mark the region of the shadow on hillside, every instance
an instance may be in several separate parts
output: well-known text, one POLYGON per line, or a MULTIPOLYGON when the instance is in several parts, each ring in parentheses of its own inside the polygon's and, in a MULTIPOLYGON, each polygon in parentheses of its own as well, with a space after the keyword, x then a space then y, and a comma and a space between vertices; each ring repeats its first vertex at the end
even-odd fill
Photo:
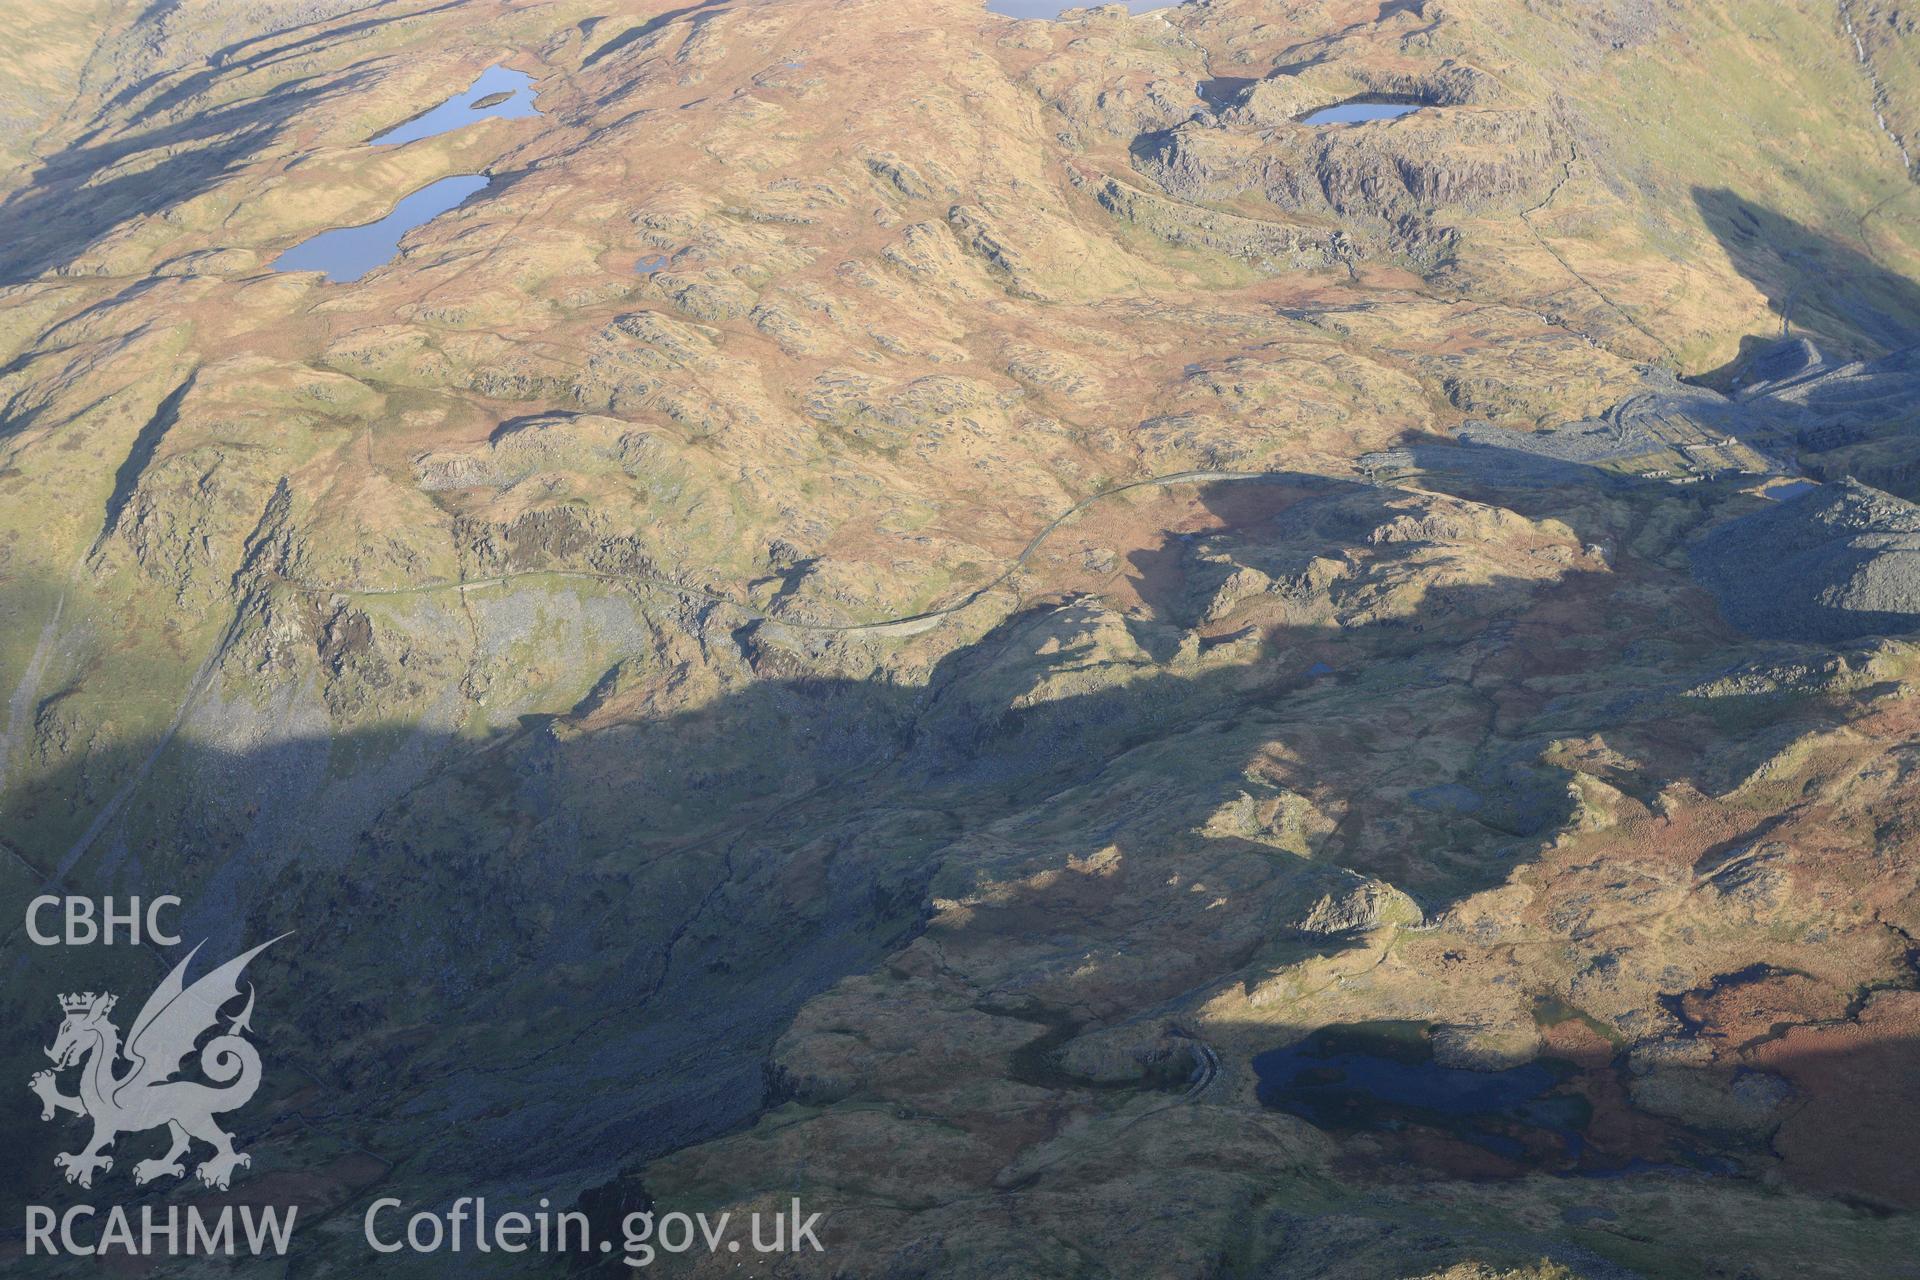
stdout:
MULTIPOLYGON (((1580 1274, 1698 1273, 1730 1276, 1798 1274, 1771 1264, 1773 1249, 1814 1247, 1789 1217, 1776 1228, 1733 1233, 1704 1248, 1689 1212, 1648 1213, 1649 1197, 1671 1196, 1697 1209, 1725 1196, 1711 1212, 1736 1212, 1739 1204, 1789 1206, 1783 1192, 1805 1197, 1793 1212, 1831 1219, 1818 1244, 1848 1274, 1874 1274, 1887 1256, 1902 1255, 1920 1204, 1920 1174, 1909 1156, 1920 1136, 1920 958, 1910 954, 1904 974, 1864 995, 1836 985, 1822 989, 1830 1007, 1786 1017, 1752 989, 1706 1018, 1683 1017, 1657 1062, 1595 1032, 1605 1025, 1554 998, 1535 1004, 1545 1044, 1530 1063, 1468 1070, 1436 1061, 1426 1024, 1416 1022, 1327 1025, 1303 1039, 1271 1025, 1212 1026, 1221 1043, 1251 1044, 1261 1102, 1347 1140, 1339 1175, 1367 1192, 1354 1214, 1373 1221, 1371 1230, 1356 1230, 1342 1275, 1439 1274, 1459 1264, 1525 1267, 1545 1257, 1580 1274), (1425 1184, 1450 1197, 1461 1184, 1507 1182, 1526 1209, 1488 1220, 1422 1212, 1425 1184)), ((1262 1275, 1324 1275, 1298 1217, 1282 1204, 1237 1223, 1235 1252, 1267 1258, 1262 1275)), ((1816 985, 1807 975, 1762 964, 1661 1001, 1674 1007, 1763 973, 1816 985)))
MULTIPOLYGON (((1566 776, 1537 762, 1542 739, 1501 736, 1474 693, 1427 663, 1486 633, 1537 588, 1496 578, 1435 599, 1431 617, 1348 629, 1270 629, 1243 663, 1181 672, 1144 667, 1119 685, 1086 682, 1096 611, 1075 600, 1032 605, 940 661, 923 687, 833 675, 832 658, 766 624, 730 632, 751 682, 687 710, 655 711, 687 674, 635 652, 568 711, 536 711, 481 739, 401 726, 320 738, 295 732, 239 753, 201 745, 194 718, 162 745, 74 738, 10 795, 6 841, 14 859, 0 913, 8 921, 69 862, 68 887, 92 895, 181 895, 180 933, 216 959, 292 929, 298 932, 254 963, 270 1090, 238 1126, 243 1144, 274 1152, 254 1189, 347 1204, 377 1185, 419 1199, 493 1189, 567 1197, 643 1160, 749 1123, 765 1104, 771 1047, 802 1004, 847 975, 872 971, 925 928, 932 897, 964 898, 988 882, 1015 885, 1004 924, 1013 943, 1069 932, 1120 943, 1146 909, 1180 944, 1096 1018, 1138 1017, 1200 983, 1260 977, 1263 955, 1334 954, 1352 941, 1299 926, 1337 867, 1390 880, 1432 912, 1505 879, 1570 815, 1566 776), (1244 795, 1250 758, 1282 730, 1312 744, 1287 780, 1343 814, 1308 861, 1241 835, 1197 835, 1208 815, 1244 795), (1042 874, 1112 847, 1145 875, 1174 847, 1240 886, 1224 908, 1202 893, 1070 905, 1042 874), (1433 703, 1462 740, 1439 767, 1410 760, 1381 696, 1403 709, 1433 703), (1382 768, 1406 785, 1368 790, 1382 768)), ((0 1070, 25 1081, 58 1020, 59 991, 116 990, 133 1010, 175 954, 29 946, 15 931, 5 948, 7 1024, 20 1027, 0 1070)), ((279 688, 369 689, 405 676, 387 636, 294 608, 312 651, 280 669, 279 688)), ((41 1198, 82 1195, 52 1177, 50 1158, 77 1138, 22 1106, 5 1112, 9 1189, 41 1198)), ((1387 519, 1394 491, 1293 476, 1342 512, 1329 530, 1387 519)), ((999 994, 1085 1009, 1068 977, 1034 972, 999 994)), ((40 742, 62 742, 64 688, 39 699, 40 742)), ((1244 515, 1244 486, 1217 486, 1202 501, 1244 515)), ((686 611, 635 606, 654 626, 685 625, 686 611)), ((1310 499, 1275 518, 1309 519, 1310 499)), ((1517 651, 1485 668, 1540 660, 1517 651)), ((1184 608, 1169 582, 1161 607, 1184 608)))
POLYGON ((105 141, 77 146, 47 158, 27 185, 0 205, 0 284, 20 283, 67 264, 115 230, 141 217, 161 214, 204 193, 271 140, 307 105, 322 98, 356 91, 356 78, 350 77, 324 88, 304 81, 290 83, 261 98, 207 110, 177 122, 105 141), (160 156, 157 162, 132 171, 115 173, 117 166, 144 155, 160 156))
POLYGON ((698 0, 698 2, 657 14, 609 39, 585 58, 581 70, 589 70, 603 60, 641 41, 682 19, 692 17, 697 20, 701 11, 715 8, 722 0, 698 0))
MULTIPOLYGON (((1869 356, 1910 344, 1920 328, 1920 283, 1882 267, 1864 252, 1723 188, 1694 188, 1694 205, 1737 269, 1768 297, 1785 330, 1795 328, 1813 334, 1822 346, 1869 356)), ((1697 379, 1705 386, 1728 384, 1737 369, 1722 367, 1697 379)), ((1783 335, 1758 335, 1763 344, 1783 335)), ((1743 347, 1742 356, 1750 358, 1755 348, 1743 347)))

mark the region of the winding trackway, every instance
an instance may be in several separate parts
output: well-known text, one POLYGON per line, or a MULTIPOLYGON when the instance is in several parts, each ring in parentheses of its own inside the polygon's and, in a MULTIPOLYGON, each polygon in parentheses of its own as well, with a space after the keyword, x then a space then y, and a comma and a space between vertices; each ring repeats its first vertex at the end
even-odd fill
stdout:
POLYGON ((284 578, 278 580, 295 589, 312 594, 370 598, 448 591, 467 591, 499 586, 528 577, 562 578, 652 586, 702 602, 729 607, 753 621, 761 621, 799 631, 843 634, 927 627, 966 608, 1018 575, 1054 531, 1094 504, 1123 493, 1146 488, 1169 487, 1180 484, 1276 480, 1291 473, 1270 471, 1248 472, 1197 470, 1150 477, 1107 489, 1079 501, 1042 527, 999 575, 950 604, 910 615, 878 621, 853 623, 812 623, 766 612, 728 596, 652 574, 634 573, 625 574, 575 569, 527 570, 480 579, 451 581, 399 587, 373 588, 306 583, 284 578))
POLYGON ((1196 1060, 1196 1069, 1192 1084, 1181 1096, 1181 1102, 1192 1102, 1198 1100, 1214 1083, 1218 1076, 1221 1064, 1217 1053, 1208 1043, 1196 1036, 1182 1033, 1196 1060))
MULTIPOLYGON (((868 623, 807 623, 780 617, 703 588, 691 587, 657 575, 607 573, 585 570, 530 570, 482 579, 372 589, 306 584, 283 578, 275 579, 295 589, 318 595, 380 597, 452 590, 461 592, 501 585, 526 577, 568 578, 651 586, 700 601, 732 608, 749 618, 801 631, 843 634, 926 627, 973 604, 1020 572, 1053 532, 1093 504, 1132 490, 1195 483, 1276 480, 1288 472, 1238 472, 1195 470, 1145 478, 1102 491, 1081 500, 1042 527, 1001 573, 952 604, 902 617, 868 623)), ((134 772, 101 808, 51 872, 45 892, 60 884, 113 820, 127 799, 143 784, 157 760, 176 735, 238 631, 245 612, 244 603, 194 674, 168 727, 134 772)), ((10 933, 0 944, 1 949, 13 939, 10 933)))
MULTIPOLYGON (((87 827, 45 878, 40 893, 56 893, 83 856, 117 816, 125 802, 144 784, 152 769, 184 724, 189 712, 210 681, 219 661, 239 631, 245 611, 244 600, 220 638, 196 670, 169 724, 130 776, 99 809, 87 827)), ((17 926, 0 939, 0 953, 10 948, 24 926, 17 926)), ((16 852, 16 856, 31 869, 31 864, 16 852)))
POLYGON ((1552 245, 1533 223, 1532 216, 1544 210, 1555 198, 1572 175, 1573 164, 1579 159, 1577 148, 1570 147, 1569 155, 1563 165, 1562 175, 1540 203, 1519 213, 1520 220, 1537 243, 1572 277, 1633 328, 1659 346, 1677 365, 1679 356, 1667 342, 1655 334, 1572 265, 1570 261, 1552 245))
POLYGON ((0 790, 4 789, 7 773, 21 731, 25 725, 37 698, 38 687, 54 644, 59 634, 59 625, 66 600, 64 592, 57 600, 49 620, 44 624, 35 648, 25 668, 21 679, 9 701, 6 724, 0 732, 0 790))

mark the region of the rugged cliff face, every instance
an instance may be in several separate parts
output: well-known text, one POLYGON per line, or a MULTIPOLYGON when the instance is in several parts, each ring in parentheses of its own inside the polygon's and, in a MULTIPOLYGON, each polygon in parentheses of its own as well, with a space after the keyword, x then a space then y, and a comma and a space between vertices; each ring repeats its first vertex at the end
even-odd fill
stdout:
MULTIPOLYGON (((962 0, 780 0, 98 5, 28 1, 0 113, 12 136, 0 187, 0 758, 7 929, 39 891, 182 896, 184 934, 216 951, 299 930, 257 963, 269 1085, 247 1125, 250 1194, 311 1205, 302 1274, 359 1274, 358 1214, 375 1194, 748 1210, 800 1197, 828 1214, 828 1251, 793 1274, 1416 1276, 1553 1261, 1580 1275, 1898 1276, 1913 1260, 1920 1031, 1915 748, 1920 685, 1911 503, 1914 422, 1920 207, 1907 160, 1913 25, 1875 5, 1222 0, 1014 22, 962 0), (355 284, 272 268, 278 254, 325 228, 373 222, 438 178, 491 178, 355 284), (539 117, 473 121, 399 147, 368 144, 496 64, 534 77, 539 117), (1517 1101, 1395 1103, 1397 1071, 1432 1091, 1463 1073, 1517 1101), (1381 95, 1420 105, 1397 120, 1311 127, 1318 107, 1381 95), (1291 1066, 1338 1061, 1387 1074, 1331 1104, 1291 1066)), ((60 990, 145 989, 165 968, 144 953, 40 949, 7 934, 7 1069, 25 1082, 60 990)), ((0 1113, 20 1197, 53 1197, 65 1143, 24 1092, 0 1113)))

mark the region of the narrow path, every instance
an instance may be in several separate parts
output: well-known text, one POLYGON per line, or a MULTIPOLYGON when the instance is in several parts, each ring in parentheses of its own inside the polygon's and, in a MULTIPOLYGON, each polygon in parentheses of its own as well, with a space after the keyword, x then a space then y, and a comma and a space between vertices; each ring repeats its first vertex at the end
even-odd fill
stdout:
MULTIPOLYGON (((247 597, 242 597, 232 618, 191 678, 170 722, 132 774, 103 805, 81 835, 62 857, 41 892, 52 892, 58 888, 86 852, 117 815, 121 807, 145 781, 155 764, 177 735, 189 713, 208 684, 218 663, 237 634, 247 606, 247 597)), ((17 930, 0 941, 0 951, 10 944, 17 930)))
POLYGON ((1107 489, 1079 501, 1043 526, 1000 574, 951 603, 917 613, 877 621, 834 623, 806 622, 764 610, 717 592, 681 583, 661 575, 573 569, 523 570, 489 577, 380 588, 302 582, 287 578, 275 579, 293 589, 319 596, 378 598, 446 591, 462 592, 504 586, 516 580, 538 577, 597 581, 618 585, 644 585, 675 593, 692 600, 731 608, 751 621, 761 621, 799 631, 838 634, 885 631, 904 628, 922 629, 966 608, 1007 583, 1021 572, 1050 536, 1063 525, 1093 505, 1126 492, 1173 485, 1273 480, 1290 473, 1271 471, 1247 472, 1193 470, 1146 478, 1107 489))
POLYGON ((1175 1033, 1187 1042, 1196 1062, 1196 1070, 1191 1084, 1181 1096, 1180 1101, 1186 1103, 1195 1102, 1210 1089, 1217 1079, 1221 1068, 1220 1060, 1216 1052, 1206 1041, 1195 1035, 1183 1031, 1175 1033))
POLYGON ((1666 342, 1650 330, 1572 265, 1570 261, 1546 239, 1532 221, 1532 215, 1546 208, 1570 179, 1573 165, 1578 158, 1577 151, 1570 147, 1560 178, 1540 203, 1519 213, 1520 219, 1536 242, 1572 277, 1633 328, 1661 348, 1678 367, 1679 356, 1666 342))
POLYGON ((13 754, 18 745, 19 735, 30 709, 36 700, 40 681, 57 635, 66 597, 64 591, 57 600, 49 620, 44 625, 35 648, 9 701, 7 722, 0 736, 0 793, 4 793, 5 784, 13 754))

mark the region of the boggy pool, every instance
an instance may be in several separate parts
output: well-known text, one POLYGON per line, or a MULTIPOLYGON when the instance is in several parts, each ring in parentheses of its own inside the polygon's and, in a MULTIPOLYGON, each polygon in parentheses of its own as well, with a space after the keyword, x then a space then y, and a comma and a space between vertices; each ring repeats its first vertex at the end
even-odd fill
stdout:
POLYGON ((1573 1073, 1570 1067, 1537 1061, 1488 1072, 1444 1066, 1435 1061, 1427 1028, 1418 1023, 1382 1022, 1322 1028, 1296 1044, 1253 1057, 1259 1102, 1331 1130, 1390 1130, 1415 1125, 1441 1130, 1500 1155, 1517 1156, 1526 1148, 1522 1138, 1528 1131, 1544 1131, 1575 1150, 1591 1113, 1588 1102, 1579 1096, 1554 1092, 1573 1073))

